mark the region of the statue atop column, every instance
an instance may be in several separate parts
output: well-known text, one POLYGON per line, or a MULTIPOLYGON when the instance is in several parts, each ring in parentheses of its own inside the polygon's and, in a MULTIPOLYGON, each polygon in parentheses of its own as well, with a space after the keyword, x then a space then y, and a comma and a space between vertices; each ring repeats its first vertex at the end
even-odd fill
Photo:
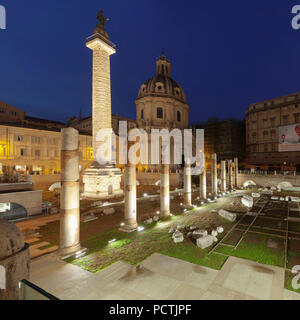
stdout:
POLYGON ((99 33, 106 37, 107 39, 109 38, 107 33, 105 29, 106 22, 110 19, 104 16, 104 12, 102 8, 97 15, 96 17, 99 22, 99 23, 96 27, 94 31, 95 33, 99 33))

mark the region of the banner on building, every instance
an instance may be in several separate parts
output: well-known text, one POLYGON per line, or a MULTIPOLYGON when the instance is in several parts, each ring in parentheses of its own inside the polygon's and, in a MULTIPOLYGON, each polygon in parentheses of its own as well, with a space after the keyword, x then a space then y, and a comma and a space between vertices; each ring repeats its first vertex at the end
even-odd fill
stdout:
POLYGON ((284 126, 279 127, 278 132, 279 130, 279 149, 278 147, 279 152, 296 151, 300 151, 300 123, 296 124, 284 126))

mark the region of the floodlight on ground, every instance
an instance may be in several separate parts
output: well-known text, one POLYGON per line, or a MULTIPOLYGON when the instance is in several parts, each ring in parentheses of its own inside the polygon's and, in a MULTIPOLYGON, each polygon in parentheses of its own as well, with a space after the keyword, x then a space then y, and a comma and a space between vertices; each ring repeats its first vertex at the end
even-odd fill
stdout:
POLYGON ((109 240, 108 243, 111 244, 117 241, 116 239, 111 239, 113 240, 109 240))
POLYGON ((156 214, 159 215, 160 213, 160 211, 157 211, 156 214))
POLYGON ((121 223, 120 226, 124 226, 125 224, 126 223, 121 223))
POLYGON ((145 228, 143 226, 139 226, 137 229, 138 232, 143 231, 145 228))
POLYGON ((149 195, 146 193, 144 193, 143 196, 146 197, 149 195))

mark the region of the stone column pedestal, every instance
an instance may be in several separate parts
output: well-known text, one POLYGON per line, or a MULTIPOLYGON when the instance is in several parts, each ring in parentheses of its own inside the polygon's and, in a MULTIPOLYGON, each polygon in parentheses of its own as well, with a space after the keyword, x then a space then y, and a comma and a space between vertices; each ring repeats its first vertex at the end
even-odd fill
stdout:
POLYGON ((167 164, 161 164, 161 171, 160 190, 160 216, 162 217, 166 217, 170 215, 170 203, 169 184, 169 165, 167 164))
POLYGON ((236 156, 234 159, 234 174, 235 182, 234 180, 235 188, 238 188, 239 183, 238 178, 239 175, 238 170, 238 159, 236 156))
POLYGON ((192 205, 192 195, 191 176, 191 167, 189 164, 185 164, 184 173, 184 203, 185 207, 191 207, 192 205))
POLYGON ((207 198, 207 194, 206 177, 206 168, 204 167, 203 171, 200 176, 200 199, 202 200, 206 200, 207 198))
POLYGON ((228 186, 230 191, 233 190, 232 172, 232 160, 228 160, 228 186))
POLYGON ((222 192, 226 192, 226 161, 221 161, 221 188, 222 192))
POLYGON ((80 202, 79 179, 79 163, 78 140, 78 131, 73 128, 65 128, 61 130, 61 186, 60 209, 60 241, 58 254, 63 258, 77 253, 82 250, 80 243, 80 202))
POLYGON ((138 229, 137 218, 137 214, 136 191, 136 166, 129 163, 125 166, 124 186, 125 188, 125 201, 124 214, 125 212, 124 226, 121 227, 120 230, 121 231, 129 233, 133 232, 138 229))
POLYGON ((217 156, 218 155, 214 154, 212 156, 212 164, 211 175, 212 193, 213 196, 217 196, 218 192, 217 177, 217 156))

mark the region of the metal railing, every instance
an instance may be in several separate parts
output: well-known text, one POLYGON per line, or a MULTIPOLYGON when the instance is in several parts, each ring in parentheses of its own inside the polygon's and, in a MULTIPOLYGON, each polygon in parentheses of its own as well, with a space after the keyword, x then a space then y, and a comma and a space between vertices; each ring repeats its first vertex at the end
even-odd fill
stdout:
POLYGON ((93 40, 99 38, 107 44, 113 48, 116 49, 116 44, 115 44, 108 39, 103 36, 99 33, 96 33, 86 38, 86 42, 92 41, 93 40))
POLYGON ((19 300, 59 300, 58 298, 52 295, 29 281, 24 279, 20 281, 19 286, 19 300))

